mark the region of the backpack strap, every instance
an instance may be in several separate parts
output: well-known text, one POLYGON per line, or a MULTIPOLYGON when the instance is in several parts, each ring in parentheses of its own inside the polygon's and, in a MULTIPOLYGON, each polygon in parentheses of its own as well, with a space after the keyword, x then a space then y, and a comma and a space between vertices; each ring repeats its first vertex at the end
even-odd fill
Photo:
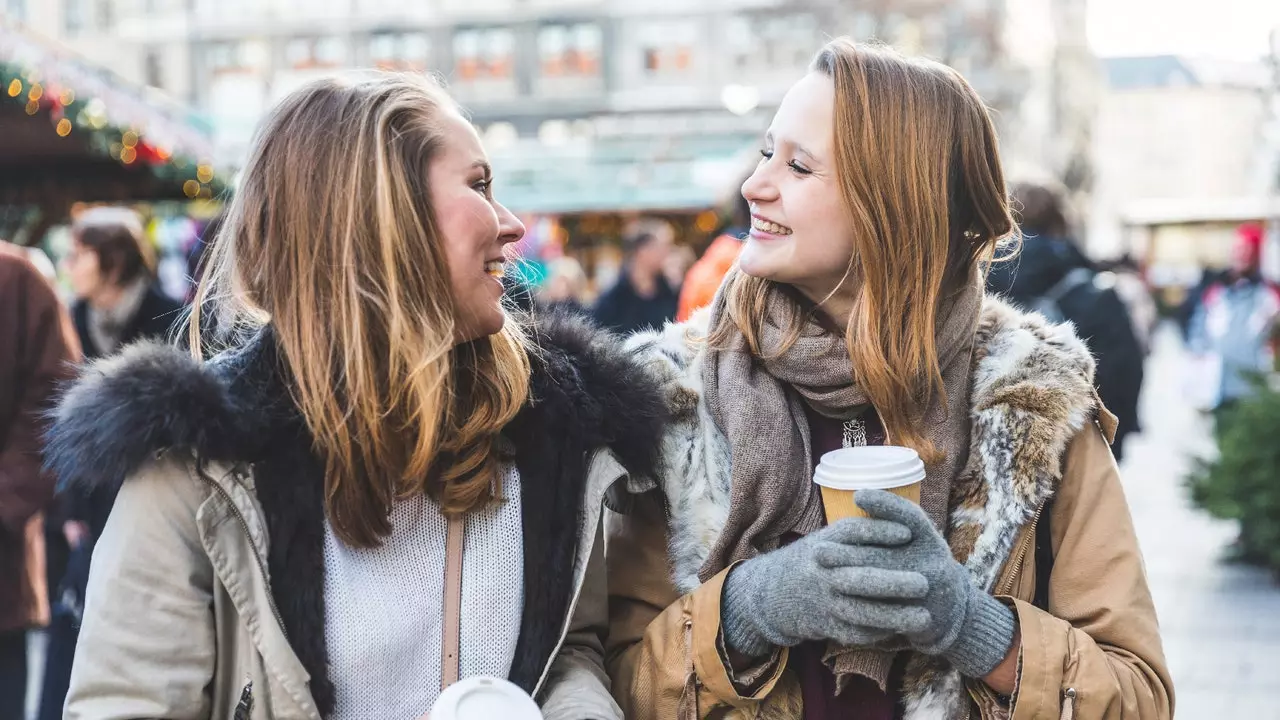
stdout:
POLYGON ((1093 282, 1094 271, 1087 267, 1076 267, 1068 272, 1051 287, 1042 297, 1056 304, 1063 298, 1078 287, 1093 282))

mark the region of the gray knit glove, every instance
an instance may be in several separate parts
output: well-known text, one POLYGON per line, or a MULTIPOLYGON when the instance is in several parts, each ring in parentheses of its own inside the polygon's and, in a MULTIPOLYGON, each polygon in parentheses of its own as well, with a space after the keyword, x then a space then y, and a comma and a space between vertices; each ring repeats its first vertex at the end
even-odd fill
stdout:
MULTIPOLYGON (((908 604, 927 611, 929 620, 924 626, 906 631, 904 636, 914 649, 925 654, 942 656, 966 677, 984 678, 1005 658, 1015 634, 1017 618, 1009 608, 974 585, 968 571, 954 559, 948 544, 919 505, 886 491, 862 490, 855 495, 856 503, 874 519, 854 519, 853 523, 864 524, 867 529, 858 535, 868 539, 863 558, 870 566, 884 570, 914 573, 927 582, 927 593, 918 601, 908 604), (901 542, 902 529, 912 535, 909 542, 901 542), (883 532, 886 527, 896 527, 895 533, 883 532)), ((849 589, 850 594, 873 598, 884 597, 884 590, 872 575, 861 586, 849 589)), ((901 623, 886 623, 881 629, 895 630, 901 623)))
POLYGON ((806 640, 833 640, 845 646, 870 646, 899 633, 923 631, 930 622, 929 612, 918 603, 928 592, 928 583, 919 573, 866 567, 868 554, 879 550, 865 546, 874 543, 902 544, 911 541, 911 530, 898 523, 876 520, 843 520, 810 534, 788 545, 735 566, 726 579, 722 595, 722 630, 729 647, 751 657, 760 657, 779 646, 790 647, 806 640))

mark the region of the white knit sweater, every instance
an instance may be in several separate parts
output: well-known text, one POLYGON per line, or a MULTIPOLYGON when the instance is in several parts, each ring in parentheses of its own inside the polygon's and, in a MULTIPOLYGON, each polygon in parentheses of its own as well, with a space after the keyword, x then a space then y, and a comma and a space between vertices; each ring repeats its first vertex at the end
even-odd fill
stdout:
MULTIPOLYGON (((326 522, 325 553, 325 622, 330 674, 336 693, 334 720, 410 720, 426 713, 439 695, 441 678, 442 608, 445 571, 446 520, 435 503, 424 496, 396 503, 391 514, 393 530, 379 548, 359 549, 343 545, 326 522)), ((520 478, 513 466, 503 470, 503 500, 467 516, 465 525, 460 650, 460 677, 487 675, 506 678, 510 670, 519 633, 523 599, 523 558, 520 478)))

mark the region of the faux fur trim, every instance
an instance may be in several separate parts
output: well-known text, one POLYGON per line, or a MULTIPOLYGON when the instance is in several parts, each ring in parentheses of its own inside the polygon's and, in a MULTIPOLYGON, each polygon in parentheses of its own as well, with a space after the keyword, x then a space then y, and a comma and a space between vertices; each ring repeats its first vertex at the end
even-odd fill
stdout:
MULTIPOLYGON (((323 465, 312 451, 312 441, 290 397, 283 365, 269 327, 244 347, 202 365, 175 348, 142 343, 86 368, 55 411, 47 445, 47 462, 67 491, 116 486, 158 452, 175 449, 191 453, 197 460, 253 465, 258 500, 268 529, 268 560, 272 589, 293 649, 312 678, 311 691, 323 714, 332 707, 332 687, 327 676, 323 594, 323 465)), ((564 628, 573 591, 581 516, 589 463, 596 450, 609 448, 629 472, 644 478, 656 474, 666 405, 640 366, 615 337, 574 316, 554 315, 540 318, 533 327, 531 399, 505 432, 521 474, 525 569, 525 603, 517 649, 509 679, 532 693, 564 628)))
MULTIPOLYGON (((1094 360, 1069 324, 1051 325, 1038 315, 1022 313, 996 297, 987 297, 975 337, 970 404, 972 426, 970 454, 951 490, 949 540, 955 555, 970 572, 976 585, 990 593, 1022 529, 1056 490, 1062 479, 1061 460, 1072 437, 1092 418, 1097 409, 1093 384, 1094 360)), ((633 337, 628 346, 644 357, 659 380, 674 415, 663 441, 663 465, 659 478, 670 510, 669 549, 674 584, 684 593, 698 587, 698 571, 722 529, 729 509, 730 457, 727 440, 711 420, 702 401, 701 366, 708 316, 703 313, 684 324, 633 337)), ((913 655, 908 665, 903 694, 907 720, 938 720, 960 717, 969 709, 962 677, 942 660, 913 655)))

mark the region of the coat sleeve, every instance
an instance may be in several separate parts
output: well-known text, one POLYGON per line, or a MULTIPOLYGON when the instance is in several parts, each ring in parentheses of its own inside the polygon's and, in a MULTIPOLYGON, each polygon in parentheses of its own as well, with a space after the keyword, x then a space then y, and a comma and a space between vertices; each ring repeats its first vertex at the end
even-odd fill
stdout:
MULTIPOLYGON (((1 337, 0 382, 11 384, 16 402, 6 430, 0 438, 0 529, 6 529, 10 535, 21 537, 28 520, 49 503, 53 496, 54 478, 42 470, 43 413, 51 406, 59 382, 73 375, 72 365, 78 355, 64 311, 52 289, 29 263, 5 255, 0 261, 7 263, 0 281, 0 326, 13 337, 1 337)), ((0 416, 0 425, 7 419, 0 416)))
POLYGON ((787 650, 781 649, 757 667, 738 672, 728 664, 720 634, 721 593, 727 569, 684 596, 673 587, 668 568, 665 511, 658 490, 635 498, 626 514, 607 512, 607 558, 609 590, 609 635, 606 656, 615 696, 629 720, 665 720, 708 717, 717 708, 757 709, 778 683, 787 663, 787 650))
POLYGON ((1131 517, 1115 463, 1101 432, 1092 424, 1076 436, 1067 452, 1064 479, 1051 512, 1054 559, 1050 580, 1047 612, 1021 600, 1014 600, 1021 633, 1020 669, 1012 716, 1014 720, 1063 716, 1067 706, 1074 711, 1073 717, 1106 720, 1169 720, 1173 710, 1173 691, 1162 648, 1157 619, 1131 517))
POLYGON ((212 599, 214 571, 200 540, 195 516, 202 500, 200 487, 190 480, 187 466, 171 459, 161 457, 125 481, 93 555, 83 621, 78 640, 65 715, 68 720, 86 719, 107 720, 134 718, 177 720, 208 718, 212 710, 209 688, 214 676, 216 647, 212 599))
POLYGON ((608 630, 608 602, 604 558, 603 526, 598 531, 588 563, 578 603, 571 619, 568 634, 553 664, 541 705, 544 717, 549 720, 623 720, 622 712, 610 694, 609 679, 605 669, 603 638, 608 630))

